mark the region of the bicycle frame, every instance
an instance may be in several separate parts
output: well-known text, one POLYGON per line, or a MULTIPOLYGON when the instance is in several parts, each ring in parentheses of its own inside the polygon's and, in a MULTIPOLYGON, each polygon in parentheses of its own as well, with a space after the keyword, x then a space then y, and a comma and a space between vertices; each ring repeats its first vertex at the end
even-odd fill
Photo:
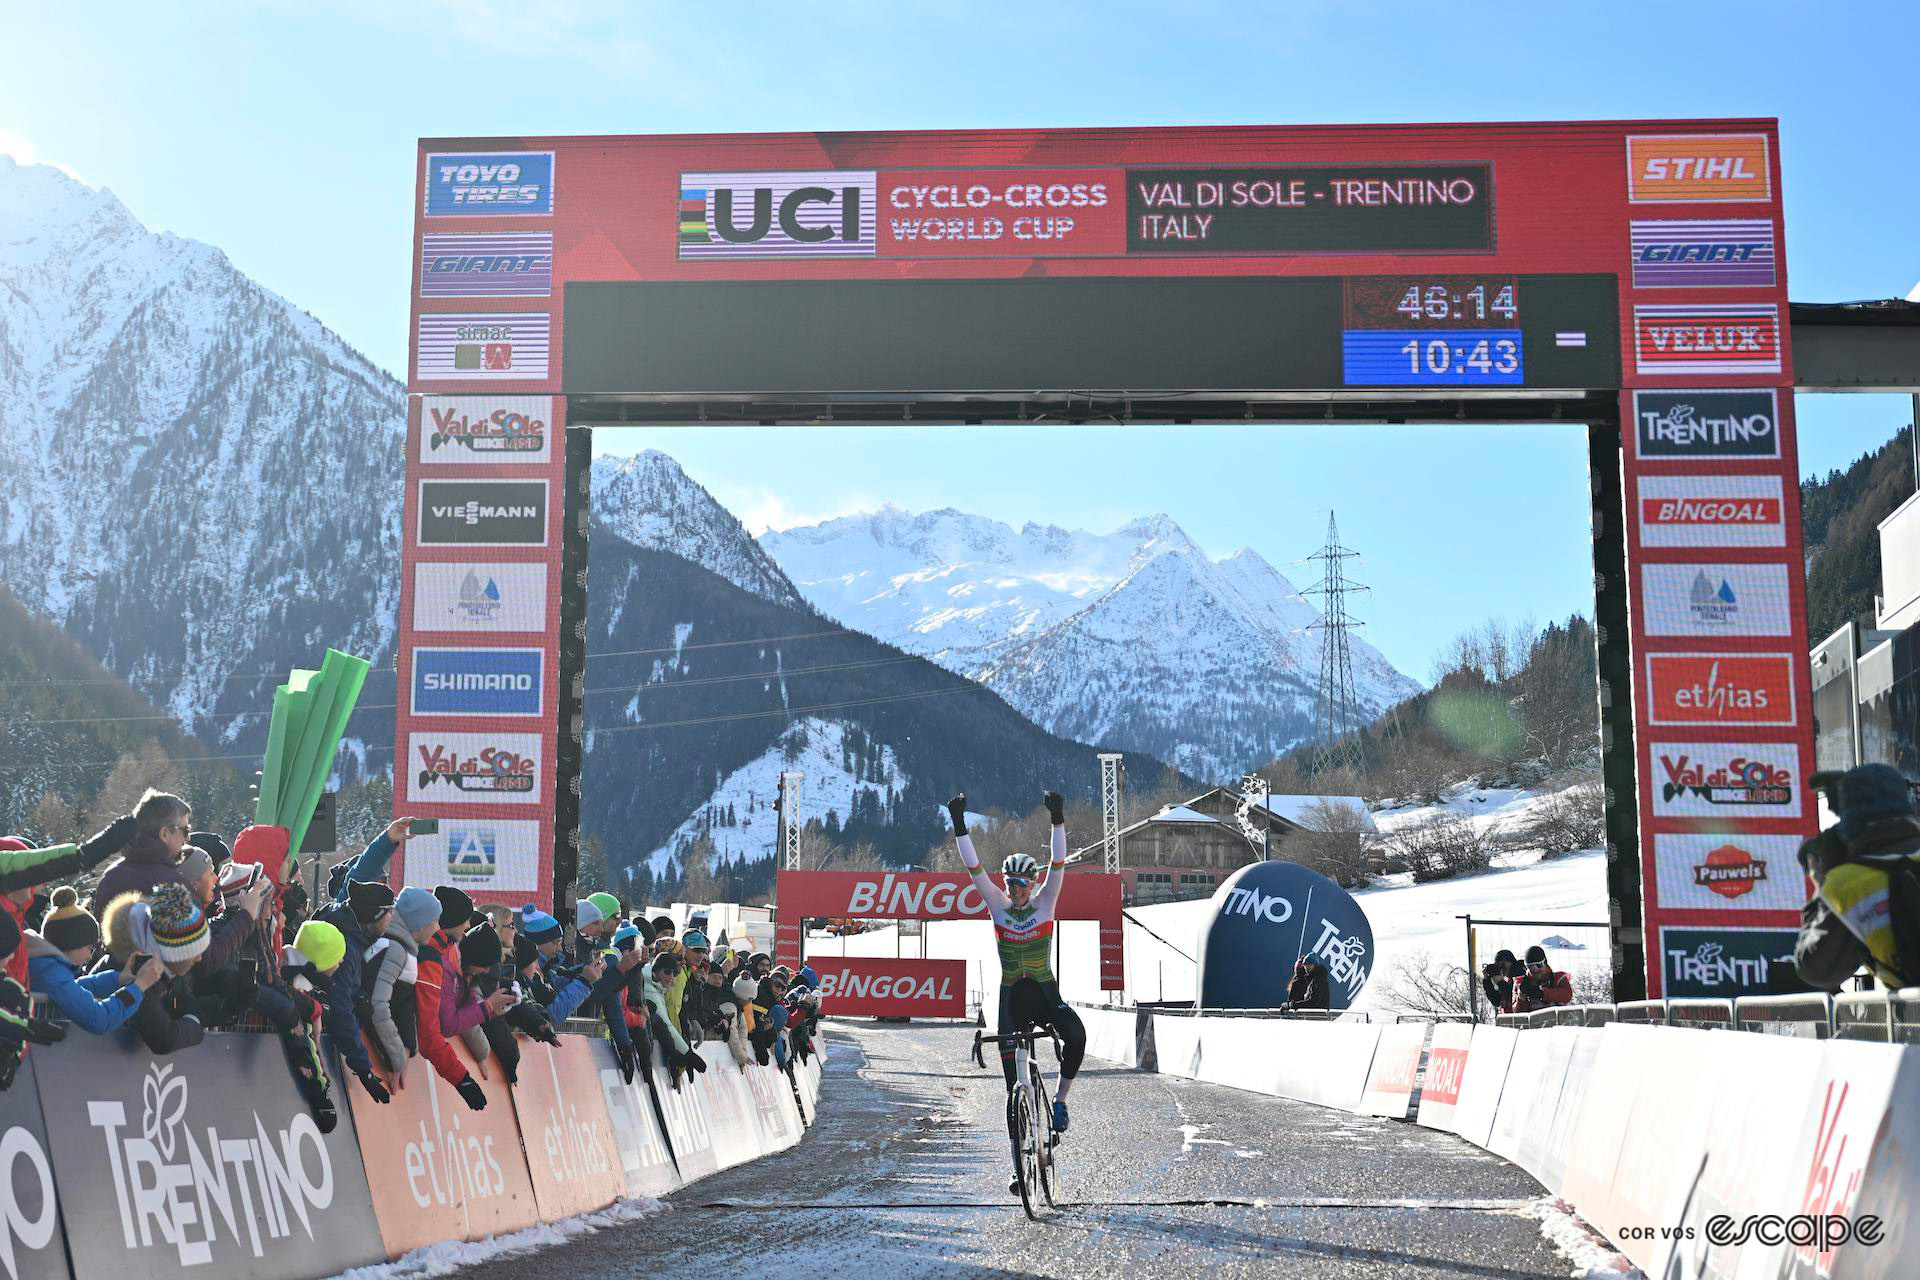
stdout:
MULTIPOLYGON (((974 1060, 984 1067, 983 1045, 1011 1042, 1014 1050, 1014 1082, 1008 1093, 1008 1130, 1023 1206, 1028 1216, 1038 1221, 1033 1194, 1036 1183, 1047 1206, 1061 1207, 1056 1191, 1058 1173, 1055 1152, 1059 1139, 1055 1130, 1043 1080, 1032 1050, 1040 1032, 1034 1028, 990 1037, 975 1033, 974 1060)), ((1059 1039, 1050 1027, 1046 1029, 1058 1055, 1059 1039)))

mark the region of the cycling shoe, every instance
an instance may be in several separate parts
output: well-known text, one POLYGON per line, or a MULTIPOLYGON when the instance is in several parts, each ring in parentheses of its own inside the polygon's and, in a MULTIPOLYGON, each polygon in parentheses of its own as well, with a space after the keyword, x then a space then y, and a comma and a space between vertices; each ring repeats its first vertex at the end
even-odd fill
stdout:
POLYGON ((1055 1100, 1052 1105, 1052 1118, 1053 1128, 1056 1133, 1065 1133, 1069 1127, 1069 1113, 1066 1105, 1063 1101, 1055 1100))

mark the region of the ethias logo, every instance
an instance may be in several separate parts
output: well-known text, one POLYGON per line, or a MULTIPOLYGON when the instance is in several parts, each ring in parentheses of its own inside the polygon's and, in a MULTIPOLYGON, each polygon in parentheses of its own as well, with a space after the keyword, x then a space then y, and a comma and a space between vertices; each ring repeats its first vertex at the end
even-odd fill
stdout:
POLYGON ((1651 654, 1648 659, 1650 706, 1649 722, 1656 725, 1790 725, 1794 723, 1793 663, 1790 655, 1762 654, 1723 655, 1651 654))

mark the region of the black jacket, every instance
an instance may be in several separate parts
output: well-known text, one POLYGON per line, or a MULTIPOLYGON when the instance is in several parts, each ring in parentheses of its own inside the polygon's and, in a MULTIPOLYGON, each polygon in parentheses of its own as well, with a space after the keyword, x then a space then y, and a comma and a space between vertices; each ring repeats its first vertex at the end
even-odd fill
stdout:
POLYGON ((1296 969, 1289 983, 1287 1005, 1292 1008, 1330 1010, 1330 997, 1326 969, 1321 966, 1313 966, 1305 970, 1296 969))

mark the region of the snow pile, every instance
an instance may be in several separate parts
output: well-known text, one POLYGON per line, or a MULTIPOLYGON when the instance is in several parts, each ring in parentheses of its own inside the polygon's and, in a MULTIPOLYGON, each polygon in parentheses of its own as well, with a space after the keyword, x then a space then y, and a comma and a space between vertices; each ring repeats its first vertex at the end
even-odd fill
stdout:
POLYGON ((1571 1274, 1576 1280, 1645 1280, 1644 1273, 1618 1252, 1588 1224, 1563 1199, 1543 1197, 1526 1205, 1526 1215, 1540 1220, 1541 1234, 1574 1264, 1571 1274))
POLYGON ((663 1206, 654 1198, 621 1198, 602 1210, 472 1242, 446 1242, 416 1249, 391 1262, 350 1269, 334 1280, 424 1280, 451 1275, 465 1268, 505 1258, 523 1255, 610 1227, 634 1222, 661 1210, 663 1206))

